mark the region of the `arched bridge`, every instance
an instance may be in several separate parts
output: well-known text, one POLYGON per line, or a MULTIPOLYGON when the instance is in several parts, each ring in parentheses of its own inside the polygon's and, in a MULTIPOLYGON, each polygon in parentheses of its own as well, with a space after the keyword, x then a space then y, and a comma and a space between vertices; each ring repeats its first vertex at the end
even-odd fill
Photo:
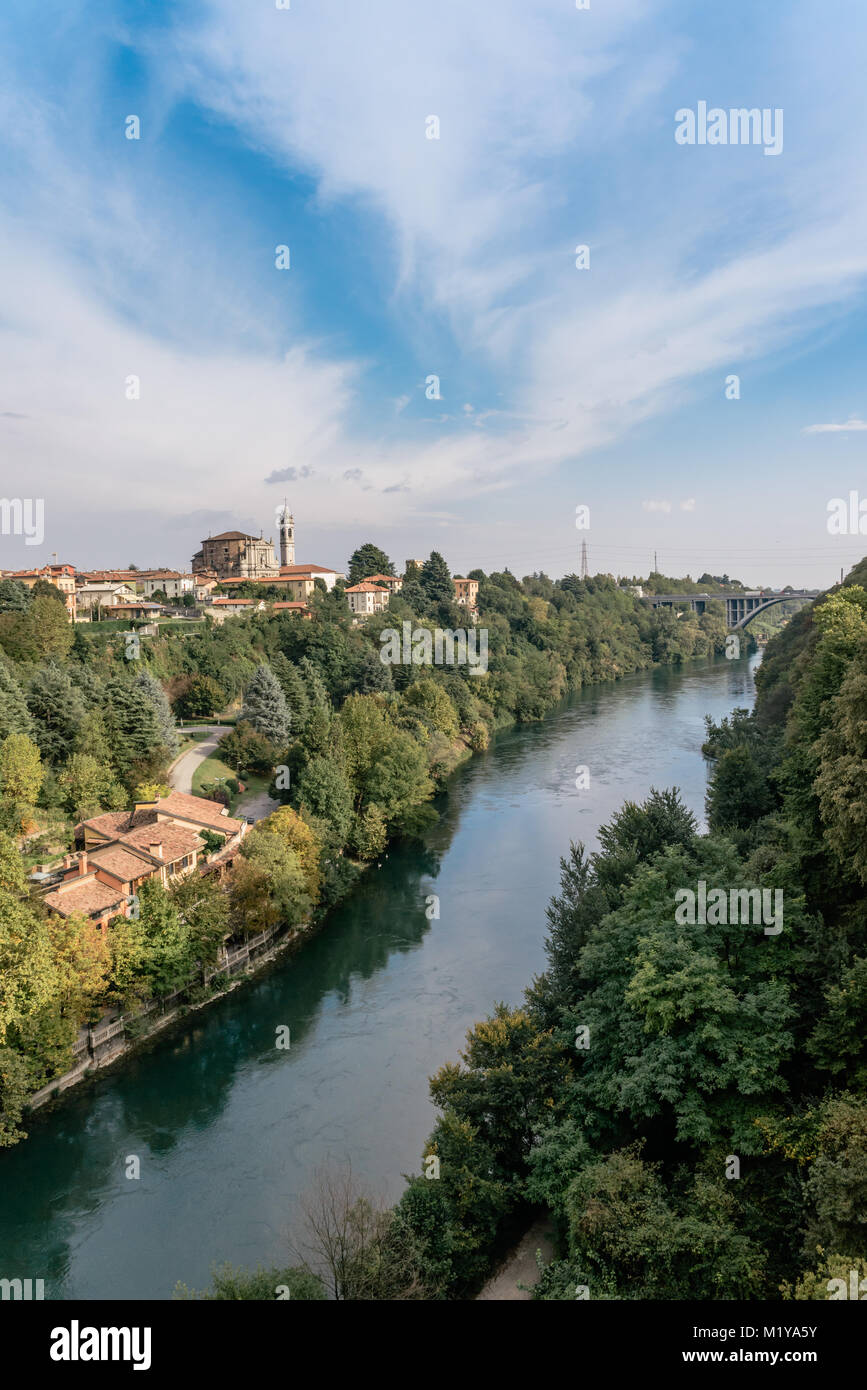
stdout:
POLYGON ((813 600, 819 597, 823 591, 796 591, 776 592, 739 590, 713 594, 703 593, 663 595, 643 595, 644 600, 655 608, 685 604, 699 614, 703 613, 710 602, 716 601, 725 603, 727 624, 730 629, 745 628, 756 615, 779 603, 794 600, 813 600))

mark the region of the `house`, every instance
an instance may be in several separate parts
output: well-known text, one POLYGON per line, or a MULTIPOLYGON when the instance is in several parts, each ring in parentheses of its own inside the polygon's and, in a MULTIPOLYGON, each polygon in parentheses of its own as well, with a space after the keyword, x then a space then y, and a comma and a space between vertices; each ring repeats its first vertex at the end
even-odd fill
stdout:
POLYGON ((220 873, 239 848, 247 829, 246 822, 229 817, 223 805, 206 799, 175 792, 152 802, 137 802, 131 811, 108 812, 76 825, 76 840, 82 847, 77 856, 67 854, 59 881, 43 897, 50 910, 65 918, 81 912, 102 928, 119 915, 129 916, 133 900, 142 883, 156 878, 165 886, 178 878, 219 860, 220 873), (208 853, 203 835, 210 830, 223 836, 223 846, 212 856, 208 853))
POLYGON ((186 574, 169 570, 157 570, 147 572, 143 577, 142 581, 144 594, 148 597, 159 591, 165 593, 167 599, 180 601, 186 593, 194 594, 196 584, 196 578, 192 573, 186 574))
POLYGON ((202 602, 207 601, 213 590, 219 583, 218 577, 214 574, 203 573, 194 577, 194 595, 197 602, 202 602))
POLYGON ((387 606, 390 595, 387 590, 366 580, 356 585, 349 587, 345 590, 350 609, 357 616, 364 616, 383 611, 387 606))
POLYGON ((478 580, 469 579, 455 576, 453 580, 456 602, 460 606, 464 606, 473 611, 477 611, 479 584, 478 580))
POLYGON ((0 571, 3 578, 15 580, 31 589, 40 578, 52 584, 62 592, 70 622, 74 622, 77 614, 76 591, 76 573, 73 566, 66 564, 52 564, 33 569, 18 571, 0 571))
POLYGON ((287 583, 302 581, 309 583, 310 587, 308 592, 312 590, 315 579, 320 578, 324 583, 328 592, 332 590, 337 580, 345 578, 344 573, 314 564, 303 565, 285 564, 280 567, 278 582, 287 583))
POLYGON ((376 574, 374 575, 366 576, 363 582, 376 584, 388 590, 389 593, 395 593, 401 591, 403 584, 403 578, 390 575, 376 574))
POLYGON ((281 611, 287 611, 296 613, 301 617, 307 619, 312 620, 312 615, 307 604, 303 602, 289 601, 277 601, 272 606, 272 610, 276 612, 281 611))
POLYGON ((136 569, 114 569, 116 570, 79 571, 77 578, 79 586, 84 583, 97 582, 109 582, 126 584, 136 592, 140 589, 144 572, 136 569))
POLYGON ((227 597, 212 597, 205 610, 216 622, 221 623, 228 617, 242 614, 254 610, 253 600, 227 597))
POLYGON ((215 830, 227 837, 229 842, 240 841, 246 832, 246 823, 229 817, 224 806, 209 799, 172 791, 168 795, 149 802, 137 802, 131 811, 107 812, 78 824, 75 829, 76 840, 84 843, 85 849, 111 842, 143 826, 167 822, 199 830, 215 830))
POLYGON ((140 599, 114 605, 112 609, 113 616, 125 620, 155 618, 164 612, 163 605, 140 599))
POLYGON ((112 608, 136 599, 136 591, 128 585, 111 581, 84 582, 76 591, 76 601, 79 610, 89 611, 95 608, 112 608))

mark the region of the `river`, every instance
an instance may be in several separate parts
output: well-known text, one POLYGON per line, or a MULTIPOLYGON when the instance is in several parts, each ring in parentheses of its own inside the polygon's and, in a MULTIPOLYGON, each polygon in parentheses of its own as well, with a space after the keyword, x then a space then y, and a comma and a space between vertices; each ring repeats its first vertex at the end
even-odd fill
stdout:
POLYGON ((558 886, 558 863, 573 838, 595 846, 595 832, 627 798, 642 799, 651 787, 677 786, 702 823, 707 768, 700 752, 706 712, 715 718, 753 702, 756 657, 658 670, 582 691, 539 724, 504 731, 452 777, 440 821, 423 846, 393 848, 301 953, 198 1014, 186 1026, 108 1071, 53 1112, 32 1120, 29 1140, 0 1155, 0 1276, 45 1279, 45 1298, 166 1299, 178 1280, 204 1288, 213 1262, 285 1264, 299 1197, 322 1162, 350 1160, 355 1174, 389 1200, 400 1196, 404 1173, 420 1171, 422 1147, 436 1116, 427 1094, 427 1077, 462 1046, 466 1030, 499 1000, 519 1003, 523 988, 544 965, 545 905, 558 886), (440 897, 440 919, 427 920, 424 900, 431 893, 440 897), (274 1037, 281 1024, 290 1028, 290 1050, 277 1050, 274 1037), (576 789, 577 766, 589 768, 590 788, 576 789), (140 1159, 140 1178, 127 1178, 127 1158, 140 1159))

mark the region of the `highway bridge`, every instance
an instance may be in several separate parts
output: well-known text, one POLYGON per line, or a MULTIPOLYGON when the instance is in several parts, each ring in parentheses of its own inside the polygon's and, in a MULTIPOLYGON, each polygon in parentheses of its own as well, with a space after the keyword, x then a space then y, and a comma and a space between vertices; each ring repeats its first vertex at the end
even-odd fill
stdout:
POLYGON ((725 603, 727 624, 730 629, 745 628, 752 619, 765 610, 779 603, 795 600, 809 601, 818 598, 823 591, 791 591, 779 592, 738 590, 711 594, 707 593, 658 595, 643 595, 643 600, 655 608, 666 606, 688 605, 694 612, 703 613, 708 603, 715 601, 725 603))

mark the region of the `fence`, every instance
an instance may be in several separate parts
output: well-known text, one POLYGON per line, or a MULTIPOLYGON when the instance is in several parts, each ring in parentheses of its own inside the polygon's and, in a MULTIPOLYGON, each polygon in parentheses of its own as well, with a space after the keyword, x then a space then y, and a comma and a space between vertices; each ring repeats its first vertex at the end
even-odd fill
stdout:
MULTIPOLYGON (((259 933, 232 952, 223 949, 222 959, 209 971, 203 970, 184 986, 167 996, 147 1001, 139 1010, 132 1014, 122 1014, 114 1019, 81 1029, 72 1047, 73 1067, 65 1074, 52 1080, 29 1098, 28 1105, 32 1110, 77 1082, 94 1065, 100 1065, 117 1052, 125 1050, 127 1045, 125 1035, 128 1024, 135 1024, 155 1011, 165 1016, 182 997, 187 997, 198 983, 207 984, 218 975, 235 973, 270 946, 278 936, 287 932, 282 925, 259 933), (119 1045, 105 1052, 106 1045, 116 1038, 120 1039, 119 1045)), ((294 935, 292 929, 288 929, 289 935, 294 935)))

